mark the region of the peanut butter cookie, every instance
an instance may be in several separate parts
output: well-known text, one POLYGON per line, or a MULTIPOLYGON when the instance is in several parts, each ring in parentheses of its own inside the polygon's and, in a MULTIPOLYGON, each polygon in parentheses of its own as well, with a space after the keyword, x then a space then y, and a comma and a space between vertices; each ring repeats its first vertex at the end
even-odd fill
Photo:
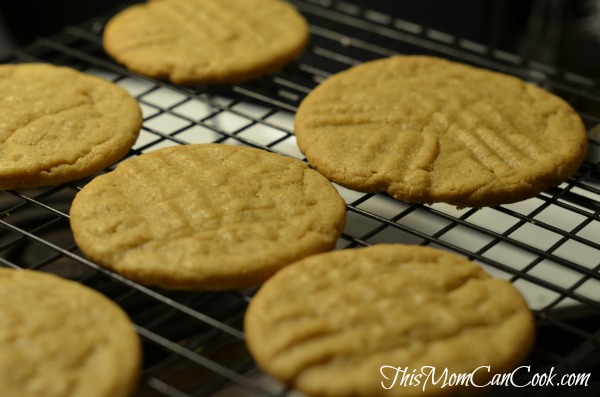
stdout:
POLYGON ((130 320, 120 307, 99 293, 78 283, 39 271, 0 269, 0 396, 7 397, 125 397, 132 395, 137 385, 141 363, 141 345, 130 320))
POLYGON ((278 70, 300 54, 308 42, 308 27, 306 22, 293 6, 281 0, 155 0, 127 8, 112 18, 104 30, 104 47, 108 54, 131 70, 154 78, 168 80, 178 84, 222 84, 239 82, 256 78, 278 70))
POLYGON ((298 145, 313 167, 333 181, 352 189, 368 192, 386 192, 397 199, 413 203, 428 203, 443 202, 462 207, 481 207, 513 202, 532 197, 549 187, 563 182, 578 169, 585 157, 587 143, 584 126, 578 114, 564 101, 550 92, 511 76, 433 57, 421 56, 396 56, 362 64, 329 78, 310 93, 301 104, 296 115, 296 130, 298 145))
POLYGON ((333 249, 345 223, 345 204, 338 192, 328 180, 299 160, 253 148, 220 144, 200 144, 173 147, 157 150, 123 162, 111 173, 95 178, 76 195, 71 210, 71 225, 77 244, 89 258, 125 276, 142 283, 177 289, 214 289, 241 288, 258 284, 286 265, 305 256, 333 249))
POLYGON ((0 189, 13 189, 54 185, 75 180, 92 175, 111 165, 126 155, 137 138, 142 123, 141 114, 137 101, 118 85, 70 68, 37 63, 0 65, 0 189))
POLYGON ((508 281, 493 279, 477 265, 463 258, 445 251, 419 246, 379 245, 366 248, 341 250, 308 257, 283 269, 265 283, 251 301, 245 317, 246 342, 259 366, 276 378, 310 396, 362 397, 389 396, 446 396, 481 390, 474 385, 485 385, 495 373, 510 372, 527 355, 534 338, 534 323, 532 315, 520 294, 508 281), (432 373, 436 380, 464 374, 473 374, 473 384, 443 386, 443 381, 435 384, 425 376, 432 373))

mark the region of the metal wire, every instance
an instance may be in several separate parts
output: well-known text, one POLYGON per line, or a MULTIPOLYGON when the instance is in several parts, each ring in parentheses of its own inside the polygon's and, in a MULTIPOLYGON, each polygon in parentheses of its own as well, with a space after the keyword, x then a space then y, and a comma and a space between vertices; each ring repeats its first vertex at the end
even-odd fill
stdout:
MULTIPOLYGON (((590 155, 578 172, 565 183, 524 202, 491 208, 461 210, 445 205, 409 205, 380 194, 363 194, 339 188, 348 205, 348 224, 338 244, 339 249, 385 242, 400 242, 433 246, 452 251, 479 263, 494 275, 510 280, 525 294, 538 320, 538 342, 528 361, 538 368, 555 367, 564 371, 599 373, 600 342, 600 126, 600 82, 407 21, 341 1, 323 0, 292 0, 310 23, 311 43, 303 57, 279 73, 252 82, 230 86, 185 88, 135 75, 109 59, 102 49, 101 30, 113 12, 78 26, 68 26, 59 34, 41 39, 11 56, 6 62, 46 62, 70 66, 91 74, 96 74, 120 84, 137 98, 145 116, 141 136, 129 155, 135 156, 164 146, 203 142, 234 142, 304 159, 295 146, 292 118, 300 102, 322 79, 358 63, 395 54, 431 54, 511 74, 535 83, 565 98, 580 114, 590 133, 590 155)), ((200 292, 168 292, 139 285, 87 261, 79 252, 68 227, 70 201, 89 179, 50 188, 0 192, 0 266, 46 270, 79 281, 104 293, 128 311, 143 341, 145 354, 144 375, 137 396, 287 396, 295 393, 257 371, 245 346, 241 319, 254 291, 200 292)), ((575 395, 592 389, 535 390, 536 395, 575 395)), ((516 395, 530 395, 533 391, 515 390, 516 395)))

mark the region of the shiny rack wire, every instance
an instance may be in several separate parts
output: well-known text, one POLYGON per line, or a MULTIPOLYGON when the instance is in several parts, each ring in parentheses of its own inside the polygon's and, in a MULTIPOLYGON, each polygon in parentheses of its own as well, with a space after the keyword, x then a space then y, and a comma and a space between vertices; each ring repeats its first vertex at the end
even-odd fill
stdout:
MULTIPOLYGON (((311 44, 301 58, 280 72, 252 82, 230 86, 185 88, 135 75, 110 60, 102 49, 101 32, 111 13, 76 26, 68 26, 56 35, 36 40, 33 44, 9 56, 4 62, 45 62, 67 66, 117 82, 139 100, 144 119, 143 129, 129 156, 134 156, 166 146, 210 142, 248 145, 303 159, 296 146, 293 131, 294 112, 305 95, 327 76, 362 62, 396 54, 429 54, 512 74, 542 86, 567 100, 580 114, 589 132, 589 156, 578 172, 566 182, 531 199, 509 205, 479 209, 459 209, 446 205, 409 205, 382 194, 362 194, 338 187, 348 206, 347 225, 338 243, 338 249, 392 242, 427 245, 449 250, 479 263, 494 276, 510 280, 522 292, 535 313, 538 326, 538 341, 527 362, 535 372, 591 373, 587 387, 514 388, 511 395, 596 395, 600 387, 600 152, 600 81, 528 60, 518 56, 349 3, 330 0, 292 0, 310 24, 311 44)), ((215 292, 169 292, 141 286, 97 266, 79 253, 69 229, 69 206, 76 193, 89 179, 54 187, 0 192, 0 267, 39 269, 76 280, 107 295, 128 312, 142 338, 145 356, 143 374, 137 396, 288 396, 299 395, 259 372, 245 348, 242 319, 254 290, 215 292)), ((492 391, 490 395, 505 395, 505 388, 492 391)))

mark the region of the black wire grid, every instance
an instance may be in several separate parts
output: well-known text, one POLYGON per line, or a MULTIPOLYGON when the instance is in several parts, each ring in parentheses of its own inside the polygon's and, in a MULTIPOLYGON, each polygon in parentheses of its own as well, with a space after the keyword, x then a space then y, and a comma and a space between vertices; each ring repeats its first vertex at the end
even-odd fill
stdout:
MULTIPOLYGON (((536 315, 538 327, 537 343, 527 362, 533 372, 591 373, 587 387, 515 388, 511 395, 598 395, 600 387, 600 91, 600 81, 561 70, 397 18, 343 2, 326 0, 296 0, 292 1, 310 23, 311 43, 301 58, 282 71, 256 81, 230 86, 185 88, 135 75, 112 61, 101 48, 101 33, 105 22, 115 13, 104 15, 79 26, 69 26, 55 36, 39 39, 27 48, 14 53, 4 62, 45 62, 64 65, 117 82, 138 99, 144 115, 143 130, 130 156, 173 145, 213 142, 253 146, 302 159, 293 134, 293 115, 303 97, 326 77, 358 63, 396 54, 429 54, 512 74, 534 83, 564 98, 579 112, 589 132, 589 156, 578 172, 564 183, 526 201, 484 209, 459 209, 446 205, 409 205, 382 194, 364 194, 337 187, 348 204, 347 226, 338 244, 338 249, 381 243, 402 243, 428 245, 456 252, 478 263, 494 276, 511 280, 522 292, 536 315)), ((107 295, 127 311, 143 341, 144 367, 137 396, 286 396, 299 395, 259 372, 245 347, 242 319, 254 290, 215 292, 168 292, 136 284, 101 268, 81 255, 73 240, 69 225, 69 209, 72 198, 89 179, 53 187, 0 192, 0 266, 51 272, 78 281, 107 295)), ((491 395, 505 395, 507 387, 492 390, 491 395)))

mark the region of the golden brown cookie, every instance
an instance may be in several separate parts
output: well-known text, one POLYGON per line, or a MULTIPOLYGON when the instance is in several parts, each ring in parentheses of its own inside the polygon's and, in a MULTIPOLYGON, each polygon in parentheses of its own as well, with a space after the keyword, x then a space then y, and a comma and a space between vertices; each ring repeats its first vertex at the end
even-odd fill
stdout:
MULTIPOLYGON (((519 293, 508 281, 493 279, 476 264, 448 252, 426 247, 397 245, 379 245, 366 248, 341 250, 308 257, 283 269, 265 283, 251 301, 245 317, 246 342, 259 366, 276 378, 310 396, 358 397, 455 395, 461 388, 433 384, 422 375, 419 379, 410 376, 434 371, 435 378, 440 379, 447 368, 447 375, 474 374, 475 383, 483 386, 494 373, 510 371, 527 355, 534 338, 534 324, 531 312, 519 293), (474 371, 481 366, 490 366, 490 374, 486 370, 474 371), (407 375, 403 381, 402 370, 407 375)), ((467 387, 471 391, 477 391, 477 387, 467 387)))
POLYGON ((587 143, 583 123, 575 111, 559 97, 514 77, 437 58, 424 56, 397 56, 363 64, 330 77, 308 95, 298 108, 295 127, 299 146, 313 167, 333 181, 352 189, 369 192, 387 192, 395 198, 406 202, 423 203, 445 202, 461 207, 481 207, 513 202, 532 197, 550 186, 560 184, 577 170, 584 159, 587 143))
POLYGON ((299 160, 257 149, 219 144, 200 144, 166 148, 145 154, 121 163, 113 172, 96 178, 78 193, 71 207, 71 224, 75 239, 84 254, 98 263, 141 283, 180 289, 215 289, 238 288, 259 284, 282 267, 305 256, 333 249, 345 222, 345 204, 333 185, 324 177, 299 160))
POLYGON ((107 53, 132 71, 155 78, 169 80, 178 84, 228 84, 253 79, 280 69, 300 54, 308 42, 308 26, 303 17, 287 2, 280 0, 155 0, 129 7, 112 18, 104 30, 104 46, 107 53))
POLYGON ((80 284, 46 273, 28 270, 0 269, 0 396, 7 397, 123 397, 132 395, 137 386, 141 362, 141 345, 130 320, 120 307, 99 293, 80 284))
POLYGON ((0 189, 10 189, 53 185, 75 180, 92 175, 111 165, 126 155, 138 136, 142 121, 138 103, 125 90, 115 84, 70 68, 54 66, 47 64, 9 64, 0 66, 0 189))

